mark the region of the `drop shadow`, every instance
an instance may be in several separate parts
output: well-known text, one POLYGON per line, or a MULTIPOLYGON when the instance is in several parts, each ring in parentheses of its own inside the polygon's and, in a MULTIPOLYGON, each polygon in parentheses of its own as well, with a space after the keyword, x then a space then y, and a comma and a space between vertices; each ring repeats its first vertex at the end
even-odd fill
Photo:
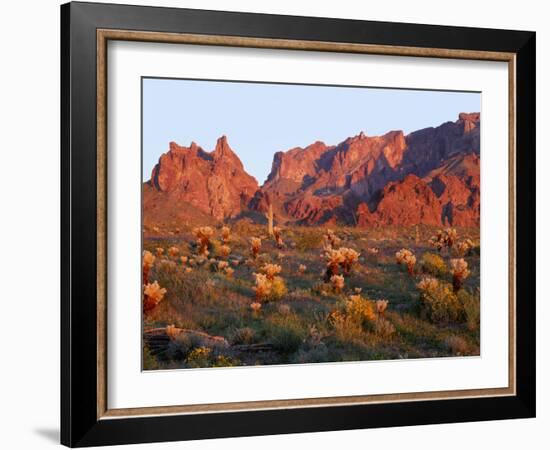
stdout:
POLYGON ((60 433, 59 429, 55 428, 40 428, 34 430, 35 433, 40 436, 46 440, 58 444, 60 441, 60 433))

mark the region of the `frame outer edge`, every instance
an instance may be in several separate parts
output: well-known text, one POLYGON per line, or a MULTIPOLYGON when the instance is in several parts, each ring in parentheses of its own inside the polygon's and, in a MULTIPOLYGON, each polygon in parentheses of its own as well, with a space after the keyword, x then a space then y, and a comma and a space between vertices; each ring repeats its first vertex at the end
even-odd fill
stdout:
POLYGON ((60 272, 61 300, 60 335, 61 339, 60 378, 60 443, 67 446, 71 444, 71 392, 70 381, 71 377, 70 360, 70 344, 71 340, 70 321, 70 188, 70 92, 70 4, 63 4, 60 8, 60 23, 61 27, 60 40, 60 72, 61 76, 60 85, 60 109, 61 113, 60 134, 61 149, 60 156, 60 166, 61 180, 60 184, 61 196, 61 233, 60 238, 61 268, 60 272))
POLYGON ((526 410, 526 417, 536 417, 536 273, 535 269, 536 259, 536 223, 535 219, 536 203, 536 35, 533 31, 517 53, 516 80, 517 89, 516 94, 517 109, 516 126, 516 137, 517 155, 516 176, 520 181, 517 185, 517 195, 522 201, 518 202, 516 231, 521 238, 521 244, 517 246, 517 259, 516 263, 517 279, 516 291, 521 294, 523 301, 517 303, 517 370, 518 397, 526 410))
MULTIPOLYGON (((269 23, 269 33, 274 33, 274 24, 304 22, 312 26, 304 32, 308 37, 320 32, 315 25, 322 22, 330 26, 350 24, 356 29, 354 21, 263 15, 139 7, 86 3, 74 3, 61 6, 61 145, 61 183, 62 225, 61 248, 62 335, 61 386, 61 440, 64 445, 82 446, 287 433, 453 422, 529 417, 535 415, 535 371, 534 332, 535 302, 522 302, 517 311, 526 322, 518 324, 518 354, 525 357, 517 363, 518 394, 514 397, 479 400, 472 399, 443 401, 437 414, 427 402, 397 404, 393 406, 379 405, 361 405, 350 407, 300 409, 280 411, 272 410, 207 415, 138 417, 126 419, 97 420, 97 389, 92 394, 86 390, 92 385, 97 387, 97 370, 90 374, 90 351, 97 361, 98 337, 94 329, 91 335, 89 312, 99 313, 89 305, 90 293, 82 290, 90 287, 92 277, 83 270, 97 264, 96 255, 81 255, 78 251, 91 250, 91 242, 80 243, 78 238, 96 234, 96 222, 89 223, 90 230, 82 230, 83 219, 90 219, 90 205, 77 203, 97 198, 97 191, 87 192, 91 178, 96 181, 96 153, 86 155, 96 136, 96 130, 89 131, 96 104, 88 105, 93 88, 96 93, 96 76, 85 75, 91 68, 90 51, 96 43, 95 28, 142 25, 142 30, 150 22, 145 13, 150 11, 156 20, 171 14, 190 19, 187 24, 169 19, 169 25, 194 33, 193 27, 214 34, 209 18, 234 18, 236 23, 220 25, 225 29, 240 30, 245 36, 260 37, 257 25, 269 23), (243 22, 249 23, 256 16, 259 20, 247 30, 243 22), (73 254, 83 258, 84 262, 72 259, 73 254), (84 167, 93 158, 93 168, 84 167), (73 90, 73 83, 84 83, 73 90), (79 353, 71 348, 79 344, 79 353), (250 428, 243 420, 257 426, 250 428), (71 322, 79 324, 73 331, 71 322), (78 297, 72 296, 78 287, 78 297)), ((516 139, 518 154, 516 172, 525 183, 518 186, 518 197, 523 199, 525 208, 518 208, 517 231, 521 241, 519 260, 524 266, 518 277, 517 292, 522 292, 522 298, 534 297, 534 264, 531 257, 535 242, 534 225, 535 65, 535 34, 526 32, 426 26, 427 41, 433 41, 438 33, 434 29, 469 33, 461 46, 477 48, 481 45, 472 38, 486 32, 489 40, 484 46, 499 51, 512 51, 518 54, 517 71, 518 126, 516 139), (497 43, 497 37, 504 37, 504 43, 497 43)), ((378 29, 385 29, 391 25, 401 29, 396 38, 388 38, 387 31, 372 40, 401 40, 413 30, 421 31, 422 25, 364 22, 378 29)), ((368 33, 359 39, 371 40, 368 33)), ((287 36, 300 33, 288 30, 287 36)), ((94 297, 98 294, 92 286, 94 297)))

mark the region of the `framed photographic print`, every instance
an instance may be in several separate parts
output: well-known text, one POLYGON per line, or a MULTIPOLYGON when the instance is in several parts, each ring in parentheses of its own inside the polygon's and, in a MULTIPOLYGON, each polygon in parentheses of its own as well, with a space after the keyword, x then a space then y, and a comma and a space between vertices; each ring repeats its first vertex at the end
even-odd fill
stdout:
POLYGON ((531 417, 535 416, 535 33, 529 32, 70 2, 61 8, 62 99, 62 444, 84 446, 531 417))

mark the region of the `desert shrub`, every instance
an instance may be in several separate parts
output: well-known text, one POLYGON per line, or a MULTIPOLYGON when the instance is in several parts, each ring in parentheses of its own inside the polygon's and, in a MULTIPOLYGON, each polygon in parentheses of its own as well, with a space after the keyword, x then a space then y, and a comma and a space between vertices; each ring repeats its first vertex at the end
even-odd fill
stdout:
POLYGON ((445 262, 442 257, 436 254, 432 253, 426 253, 422 256, 421 263, 421 267, 423 272, 439 277, 443 276, 447 272, 447 268, 445 262))
POLYGON ((446 338, 444 343, 446 348, 451 354, 459 356, 462 355, 467 354, 469 349, 468 343, 462 337, 455 335, 451 335, 446 338))
POLYGON ((342 340, 347 341, 354 341, 361 340, 364 336, 364 331, 371 329, 376 318, 374 302, 364 298, 359 294, 350 296, 348 300, 337 309, 331 312, 328 317, 328 321, 338 337, 342 340))
POLYGON ((376 335, 385 339, 390 338, 394 334, 396 330, 394 326, 391 322, 384 318, 380 317, 375 321, 374 328, 376 335))
POLYGON ((289 304, 279 304, 277 308, 278 313, 284 316, 287 315, 291 314, 292 310, 289 304))
POLYGON ((209 358, 211 353, 211 349, 206 347, 197 347, 190 351, 186 358, 186 362, 189 367, 193 368, 208 367, 209 365, 209 358))
POLYGON ((464 310, 462 305, 453 289, 451 283, 442 282, 432 279, 425 283, 424 279, 418 285, 421 290, 420 301, 421 315, 426 318, 435 323, 440 323, 459 322, 464 320, 464 310))
POLYGON ((218 297, 215 286, 210 285, 206 282, 211 278, 209 273, 199 270, 195 270, 182 276, 176 269, 170 268, 162 268, 157 272, 159 282, 162 286, 167 288, 168 293, 177 293, 177 301, 172 303, 191 303, 195 304, 202 303, 211 303, 218 297))
POLYGON ((295 243, 296 241, 296 249, 302 252, 304 252, 319 248, 321 246, 323 239, 323 234, 318 230, 304 230, 296 236, 295 243))
POLYGON ((364 298, 360 295, 351 295, 345 305, 345 314, 353 321, 364 326, 365 325, 375 320, 376 318, 375 311, 375 307, 372 301, 364 298))
POLYGON ((211 255, 223 256, 223 252, 222 248, 223 244, 218 240, 213 238, 209 241, 207 249, 209 250, 208 254, 211 255))
POLYGON ((174 360, 180 360, 184 359, 194 346, 192 340, 188 335, 184 333, 176 336, 172 339, 170 341, 167 348, 166 355, 169 359, 174 360))
POLYGON ((301 345, 304 339, 304 332, 297 325, 290 323, 277 326, 272 330, 272 342, 274 349, 282 353, 288 354, 296 352, 301 345))
POLYGON ((249 327, 242 327, 244 328, 239 328, 235 330, 232 334, 231 339, 232 344, 238 345, 241 344, 253 344, 256 340, 256 334, 255 330, 249 327))
POLYGON ((155 370, 159 369, 159 365, 157 360, 151 353, 148 346, 144 344, 143 349, 143 369, 146 370, 155 370))
POLYGON ((468 327, 471 331, 479 330, 480 326, 480 300, 479 289, 475 293, 471 293, 462 288, 458 293, 458 297, 461 304, 464 310, 465 315, 465 319, 468 327))
POLYGON ((298 350, 306 340, 307 336, 307 330, 301 322, 298 316, 293 313, 282 315, 277 314, 270 316, 268 320, 263 324, 265 328, 263 330, 268 342, 272 344, 275 350, 283 354, 288 355, 298 350))
POLYGON ((200 348, 203 344, 203 340, 199 336, 185 333, 181 333, 172 337, 169 343, 167 348, 166 355, 169 359, 174 360, 181 360, 185 359, 192 350, 196 348, 200 348))
POLYGON ((231 367, 240 365, 240 361, 236 358, 234 358, 224 355, 218 355, 214 360, 212 364, 213 367, 231 367))
POLYGON ((313 363, 326 362, 334 361, 334 355, 331 355, 327 346, 323 345, 318 346, 307 349, 301 349, 294 355, 292 359, 292 363, 301 364, 313 363))

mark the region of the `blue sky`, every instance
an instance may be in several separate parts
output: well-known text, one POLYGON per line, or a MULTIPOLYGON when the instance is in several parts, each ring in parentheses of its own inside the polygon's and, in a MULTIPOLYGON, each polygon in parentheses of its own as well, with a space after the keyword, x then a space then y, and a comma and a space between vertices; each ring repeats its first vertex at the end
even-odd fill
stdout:
POLYGON ((192 140, 207 151, 213 150, 218 137, 225 134, 231 147, 239 156, 247 171, 262 184, 270 171, 274 153, 299 146, 304 147, 318 140, 330 145, 338 143, 361 132, 373 136, 383 134, 391 130, 402 130, 406 133, 457 119, 459 112, 480 112, 481 94, 475 93, 322 86, 313 86, 212 81, 143 78, 143 180, 149 180, 152 169, 162 153, 167 152, 170 140, 188 147, 192 140))

